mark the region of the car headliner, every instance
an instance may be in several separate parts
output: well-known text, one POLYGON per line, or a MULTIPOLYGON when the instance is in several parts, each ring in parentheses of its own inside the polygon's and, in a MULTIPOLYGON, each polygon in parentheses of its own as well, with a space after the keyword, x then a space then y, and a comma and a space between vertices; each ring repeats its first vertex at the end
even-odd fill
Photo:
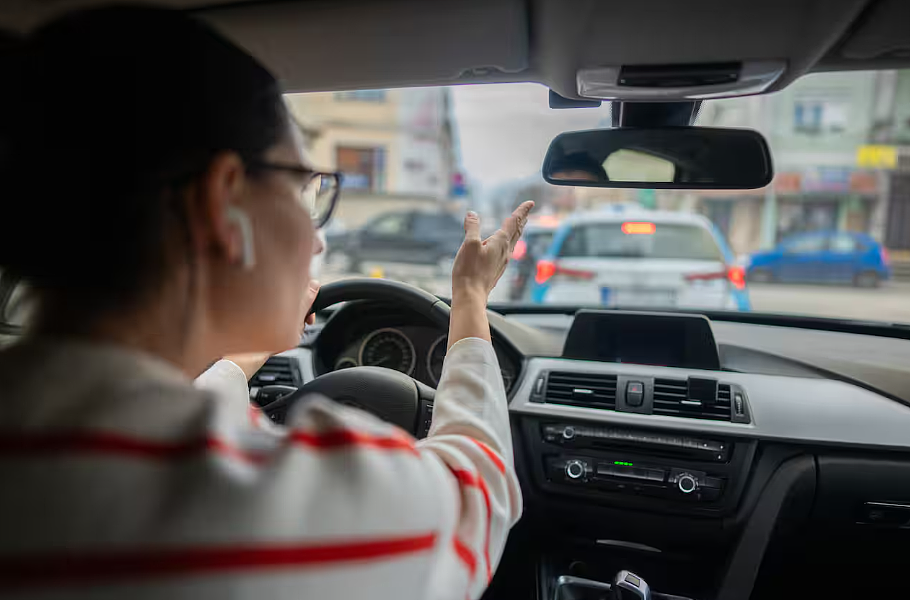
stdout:
MULTIPOLYGON (((687 64, 769 59, 786 61, 787 71, 769 91, 780 89, 808 71, 899 68, 910 66, 910 3, 899 0, 639 0, 632 2, 597 0, 319 0, 275 1, 207 0, 160 0, 158 4, 187 10, 205 18, 266 63, 279 75, 288 91, 316 91, 493 82, 529 81, 542 83, 565 96, 577 98, 576 75, 578 68, 617 65, 687 64)), ((104 4, 104 0, 6 0, 0 7, 0 27, 10 32, 24 32, 51 17, 74 8, 104 4)))

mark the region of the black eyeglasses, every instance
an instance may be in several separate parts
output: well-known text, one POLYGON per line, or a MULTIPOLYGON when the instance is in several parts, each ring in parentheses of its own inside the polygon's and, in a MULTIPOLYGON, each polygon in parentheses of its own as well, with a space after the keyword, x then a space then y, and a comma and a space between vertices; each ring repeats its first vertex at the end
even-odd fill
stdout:
POLYGON ((288 172, 298 174, 305 179, 300 191, 300 201, 302 205, 310 214, 316 228, 323 228, 328 222, 335 209, 340 193, 342 175, 337 172, 322 172, 314 171, 302 166, 255 161, 246 161, 247 168, 288 172))

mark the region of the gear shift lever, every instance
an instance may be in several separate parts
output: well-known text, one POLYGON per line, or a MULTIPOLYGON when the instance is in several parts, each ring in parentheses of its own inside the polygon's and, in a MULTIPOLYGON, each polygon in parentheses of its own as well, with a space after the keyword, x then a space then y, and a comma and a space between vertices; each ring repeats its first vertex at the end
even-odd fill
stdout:
POLYGON ((647 583, 641 578, 627 570, 621 570, 615 577, 612 586, 613 600, 652 600, 651 592, 647 583))

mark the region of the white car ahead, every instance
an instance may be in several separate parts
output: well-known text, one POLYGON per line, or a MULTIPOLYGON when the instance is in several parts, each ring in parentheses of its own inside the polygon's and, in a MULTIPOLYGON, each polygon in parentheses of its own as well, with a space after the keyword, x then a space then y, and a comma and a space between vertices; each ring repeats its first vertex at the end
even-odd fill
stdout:
POLYGON ((574 214, 559 227, 547 252, 537 263, 531 298, 534 303, 634 308, 680 308, 750 310, 743 268, 735 263, 735 258, 719 231, 704 217, 688 213, 650 211, 638 209, 574 214))

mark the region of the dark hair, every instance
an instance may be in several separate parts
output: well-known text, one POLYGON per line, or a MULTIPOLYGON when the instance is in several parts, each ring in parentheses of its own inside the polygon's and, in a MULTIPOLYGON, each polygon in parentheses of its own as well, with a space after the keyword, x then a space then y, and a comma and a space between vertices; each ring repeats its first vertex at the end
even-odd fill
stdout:
POLYGON ((576 152, 557 159, 553 160, 549 166, 549 172, 554 173, 562 171, 583 171, 595 176, 602 181, 608 180, 604 167, 593 158, 586 152, 576 152))
POLYGON ((288 119, 276 79, 255 59, 200 22, 175 11, 142 7, 120 7, 77 12, 41 27, 4 58, 5 98, 0 99, 0 182, 1 186, 0 267, 28 281, 37 291, 96 302, 125 302, 156 284, 165 272, 174 240, 171 225, 182 217, 178 191, 204 171, 219 152, 235 151, 245 160, 255 160, 286 135, 288 119))

